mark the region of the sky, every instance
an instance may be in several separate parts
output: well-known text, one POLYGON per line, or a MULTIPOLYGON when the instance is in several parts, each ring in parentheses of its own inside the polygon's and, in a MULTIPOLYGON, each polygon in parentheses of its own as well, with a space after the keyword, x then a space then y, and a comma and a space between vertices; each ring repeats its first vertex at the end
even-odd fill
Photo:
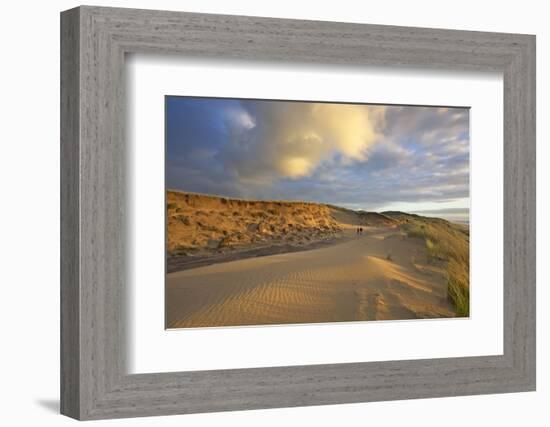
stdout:
POLYGON ((398 210, 460 221, 469 221, 469 110, 464 108, 380 105, 183 97, 167 96, 166 101, 166 188, 230 197, 264 200, 299 200, 333 204, 353 209, 372 211, 398 210))

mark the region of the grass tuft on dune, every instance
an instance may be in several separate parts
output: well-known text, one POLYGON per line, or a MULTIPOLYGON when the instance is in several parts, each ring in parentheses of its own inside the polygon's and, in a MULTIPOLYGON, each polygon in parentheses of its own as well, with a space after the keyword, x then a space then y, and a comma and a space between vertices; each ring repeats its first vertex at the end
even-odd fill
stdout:
POLYGON ((453 302, 459 317, 469 317, 469 232, 467 227, 436 218, 427 218, 414 215, 401 214, 401 220, 405 219, 404 229, 408 237, 424 239, 429 260, 433 262, 445 262, 447 277, 447 291, 449 299, 453 302))

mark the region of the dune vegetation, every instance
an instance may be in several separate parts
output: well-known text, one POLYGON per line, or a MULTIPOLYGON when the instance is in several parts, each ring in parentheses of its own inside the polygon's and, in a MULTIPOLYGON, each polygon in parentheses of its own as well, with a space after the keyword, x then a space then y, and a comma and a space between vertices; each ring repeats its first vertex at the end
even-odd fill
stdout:
POLYGON ((423 240, 425 244, 428 260, 433 263, 443 263, 446 270, 448 296, 456 308, 458 317, 469 317, 469 227, 436 218, 430 218, 399 212, 384 212, 385 215, 396 218, 403 222, 403 228, 408 238, 418 238, 423 240))
POLYGON ((325 205, 303 202, 267 201, 253 201, 174 191, 167 191, 167 220, 168 226, 167 249, 170 256, 204 255, 248 248, 252 246, 269 246, 283 244, 305 245, 312 242, 334 238, 340 235, 341 227, 331 214, 331 208, 325 205))

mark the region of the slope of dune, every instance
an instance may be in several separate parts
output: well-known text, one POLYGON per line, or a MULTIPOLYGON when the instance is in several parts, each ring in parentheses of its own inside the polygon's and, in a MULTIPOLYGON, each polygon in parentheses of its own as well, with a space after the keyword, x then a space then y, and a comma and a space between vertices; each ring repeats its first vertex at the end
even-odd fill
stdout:
POLYGON ((380 213, 363 211, 356 211, 336 206, 328 205, 332 217, 340 224, 346 224, 354 226, 393 226, 397 225, 401 222, 398 220, 380 213))
POLYGON ((424 243, 428 259, 433 263, 442 263, 445 268, 448 296, 455 306, 458 316, 469 317, 469 229, 467 225, 454 223, 438 218, 429 218, 401 212, 384 212, 385 215, 399 220, 402 224, 401 228, 408 238, 418 239, 424 243))
POLYGON ((166 285, 166 324, 168 328, 379 320, 467 316, 469 307, 469 232, 467 227, 436 218, 428 218, 401 212, 366 212, 307 202, 249 201, 173 191, 167 191, 167 239, 168 271, 166 285))
POLYGON ((249 201, 173 191, 167 191, 167 220, 168 230, 167 249, 170 254, 210 253, 214 250, 243 247, 253 244, 285 242, 300 243, 334 237, 340 232, 341 228, 331 215, 329 207, 314 203, 267 201, 249 201))
POLYGON ((427 263, 424 246, 416 239, 409 239, 390 228, 369 228, 364 235, 355 237, 343 243, 315 250, 253 258, 196 268, 169 274, 167 280, 167 328, 303 323, 452 317, 456 314, 446 292, 445 274, 442 268, 427 263))
POLYGON ((369 226, 390 226, 398 224, 398 221, 390 217, 380 213, 374 212, 369 212, 359 211, 358 215, 362 224, 369 226))
POLYGON ((368 224, 366 213, 363 222, 356 212, 321 204, 304 202, 270 201, 252 201, 168 190, 167 195, 167 251, 169 272, 181 270, 190 267, 248 257, 316 248, 345 238, 344 229, 352 224, 368 224))

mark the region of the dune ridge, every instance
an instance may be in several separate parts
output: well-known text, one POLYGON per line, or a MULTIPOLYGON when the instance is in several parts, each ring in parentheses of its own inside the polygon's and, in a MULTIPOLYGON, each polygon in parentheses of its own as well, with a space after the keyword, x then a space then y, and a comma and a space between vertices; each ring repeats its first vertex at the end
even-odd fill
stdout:
POLYGON ((337 236, 342 229, 330 214, 330 208, 324 205, 302 202, 264 201, 250 201, 172 191, 167 191, 167 211, 168 233, 167 248, 170 255, 201 254, 208 254, 230 248, 241 248, 256 244, 291 242, 298 244, 337 236))
POLYGON ((351 226, 388 226, 397 225, 398 221, 382 214, 372 212, 356 211, 329 205, 308 202, 290 201, 253 201, 169 190, 167 194, 167 241, 168 271, 172 272, 195 266, 238 259, 243 257, 256 256, 316 248, 346 239, 345 229, 351 226))

